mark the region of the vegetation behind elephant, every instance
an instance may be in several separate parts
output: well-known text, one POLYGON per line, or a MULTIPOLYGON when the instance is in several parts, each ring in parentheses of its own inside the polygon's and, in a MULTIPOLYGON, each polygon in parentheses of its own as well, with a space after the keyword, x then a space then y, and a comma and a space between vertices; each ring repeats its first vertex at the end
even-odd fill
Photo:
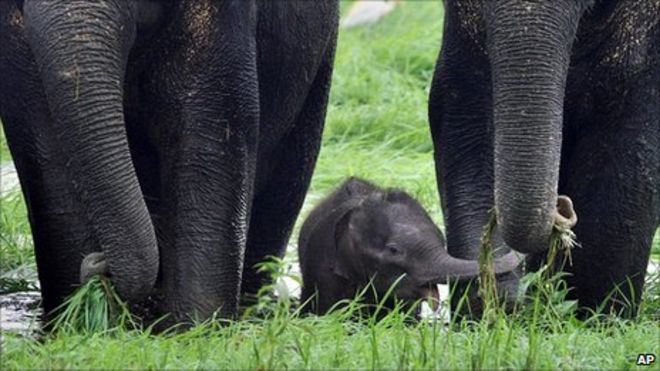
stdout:
MULTIPOLYGON (((436 306, 439 301, 438 283, 446 283, 447 278, 470 279, 479 275, 478 261, 457 259, 446 253, 444 236, 420 204, 405 192, 392 189, 384 190, 362 180, 352 177, 317 206, 303 224, 299 239, 299 257, 303 282, 301 302, 307 302, 307 308, 319 314, 325 313, 341 300, 352 299, 372 282, 376 296, 368 289, 365 294, 367 304, 377 304, 396 282, 391 298, 398 298, 409 304, 417 300, 431 298, 436 306)), ((521 263, 523 258, 512 252, 495 261, 495 273, 510 272, 521 263)), ((391 308, 392 300, 388 300, 385 304, 391 308)))
MULTIPOLYGON (((522 0, 485 1, 475 0, 446 0, 443 39, 430 95, 429 116, 435 150, 436 170, 447 230, 448 250, 457 257, 476 258, 482 227, 487 223, 487 213, 494 205, 497 216, 496 240, 515 250, 532 254, 530 261, 538 264, 549 245, 549 238, 553 225, 566 220, 556 209, 559 194, 568 195, 580 218, 574 229, 581 247, 572 251, 572 266, 566 267, 572 297, 585 309, 597 309, 602 304, 610 311, 635 316, 639 304, 653 236, 660 222, 660 59, 660 0, 593 1, 589 0, 534 1, 522 0)), ((515 291, 516 279, 515 275, 503 278, 501 290, 515 291)))
POLYGON ((105 269, 122 298, 136 303, 155 293, 162 298, 161 309, 178 321, 208 317, 217 309, 222 317, 235 314, 240 291, 255 293, 265 278, 252 267, 266 255, 282 255, 309 183, 320 146, 335 49, 338 18, 338 1, 234 1, 184 0, 163 2, 150 0, 101 0, 68 2, 7 0, 0 2, 0 114, 26 199, 32 229, 45 310, 53 310, 79 283, 79 279, 105 269))

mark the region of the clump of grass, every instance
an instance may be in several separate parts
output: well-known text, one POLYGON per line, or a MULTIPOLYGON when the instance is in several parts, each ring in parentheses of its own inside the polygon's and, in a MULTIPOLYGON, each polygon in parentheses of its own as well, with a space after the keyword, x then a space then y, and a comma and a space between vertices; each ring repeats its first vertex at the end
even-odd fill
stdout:
MULTIPOLYGON (((557 266, 557 258, 560 253, 563 255, 562 262, 558 265, 561 270, 567 262, 570 266, 572 263, 571 250, 579 245, 576 240, 576 235, 569 227, 555 223, 550 236, 550 245, 546 260, 546 264, 553 267, 557 266)), ((547 269, 547 276, 554 274, 554 269, 547 269)))
POLYGON ((137 327, 128 307, 117 294, 109 278, 100 276, 95 276, 79 288, 54 311, 58 314, 48 323, 53 332, 84 333, 107 332, 116 328, 124 329, 137 327))

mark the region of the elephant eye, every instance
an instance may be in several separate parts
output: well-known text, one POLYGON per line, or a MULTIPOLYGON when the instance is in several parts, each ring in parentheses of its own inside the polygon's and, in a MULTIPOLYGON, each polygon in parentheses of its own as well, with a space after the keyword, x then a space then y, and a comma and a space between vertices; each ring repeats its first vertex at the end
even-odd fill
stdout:
POLYGON ((386 245, 386 247, 389 253, 393 255, 397 255, 401 253, 400 249, 393 245, 386 245))

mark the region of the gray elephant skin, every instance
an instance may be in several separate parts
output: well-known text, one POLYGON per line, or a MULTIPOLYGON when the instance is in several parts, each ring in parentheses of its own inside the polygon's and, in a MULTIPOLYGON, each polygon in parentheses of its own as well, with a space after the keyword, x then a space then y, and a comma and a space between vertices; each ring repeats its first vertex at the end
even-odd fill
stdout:
MULTIPOLYGON (((453 256, 468 259, 477 257, 480 236, 489 210, 495 206, 497 218, 496 242, 530 255, 529 268, 537 267, 548 246, 553 223, 562 221, 556 210, 558 195, 566 195, 572 200, 578 219, 574 231, 581 246, 572 250, 572 265, 565 267, 571 298, 579 301, 582 315, 601 307, 624 316, 635 316, 640 300, 653 237, 660 222, 660 34, 660 0, 591 1, 577 0, 538 1, 512 0, 492 1, 446 0, 443 39, 430 94, 429 114, 435 152, 437 178, 445 217, 448 249, 453 256)), ((500 291, 512 293, 516 286, 516 275, 502 277, 500 291)))
POLYGON ((320 145, 333 62, 338 19, 337 1, 321 1, 103 0, 66 2, 2 0, 0 4, 0 114, 28 207, 45 310, 53 310, 79 283, 79 275, 87 276, 85 269, 105 268, 121 297, 136 304, 151 296, 159 298, 158 308, 180 322, 195 318, 205 319, 217 310, 221 318, 236 314, 240 293, 255 293, 264 280, 252 267, 268 255, 282 256, 309 183, 320 145), (82 258, 96 252, 87 262, 81 273, 82 258))
MULTIPOLYGON (((392 309, 395 298, 403 301, 405 306, 426 298, 432 299, 432 307, 439 302, 438 284, 447 282, 448 277, 465 280, 474 278, 479 272, 478 261, 457 259, 446 253, 444 236, 420 204, 405 192, 394 189, 382 189, 358 178, 351 178, 318 205, 304 222, 299 237, 299 258, 303 282, 301 301, 308 310, 323 315, 344 299, 353 299, 371 283, 372 287, 365 290, 365 304, 372 305, 382 302, 386 308, 392 309), (384 301, 386 293, 396 282, 391 297, 384 301)), ((510 272, 522 262, 522 256, 512 252, 494 261, 495 273, 510 272)))

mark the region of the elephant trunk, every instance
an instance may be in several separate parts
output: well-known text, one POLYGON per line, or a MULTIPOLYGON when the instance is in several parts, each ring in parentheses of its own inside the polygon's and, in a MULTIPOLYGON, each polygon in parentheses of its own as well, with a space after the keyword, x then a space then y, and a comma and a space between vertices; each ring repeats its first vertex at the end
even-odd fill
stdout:
POLYGON ((158 271, 158 255, 155 232, 140 189, 129 151, 123 113, 123 79, 129 51, 135 37, 134 6, 131 1, 79 1, 63 3, 46 0, 26 2, 24 8, 26 34, 38 65, 56 131, 68 165, 68 176, 83 205, 83 212, 93 229, 96 241, 104 252, 110 276, 120 296, 125 300, 136 301, 148 295, 155 282, 158 271))
MULTIPOLYGON (((474 260, 465 260, 456 258, 449 255, 443 247, 438 247, 433 250, 436 251, 433 264, 428 265, 432 270, 414 278, 419 282, 428 283, 447 283, 448 279, 471 279, 475 277, 480 273, 480 269, 478 261, 474 260)), ((513 271, 521 264, 524 259, 523 255, 514 252, 510 252, 499 258, 494 259, 494 273, 501 274, 513 271)))
POLYGON ((571 48, 583 7, 582 2, 573 0, 539 1, 510 0, 488 2, 485 15, 488 39, 488 51, 491 63, 493 91, 493 115, 495 135, 494 152, 495 199, 498 227, 506 244, 517 251, 525 253, 539 252, 548 248, 550 234, 557 215, 556 210, 562 131, 564 93, 571 48))

